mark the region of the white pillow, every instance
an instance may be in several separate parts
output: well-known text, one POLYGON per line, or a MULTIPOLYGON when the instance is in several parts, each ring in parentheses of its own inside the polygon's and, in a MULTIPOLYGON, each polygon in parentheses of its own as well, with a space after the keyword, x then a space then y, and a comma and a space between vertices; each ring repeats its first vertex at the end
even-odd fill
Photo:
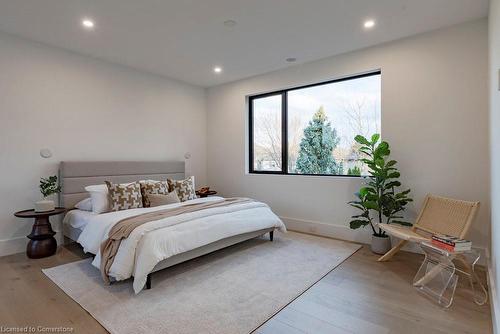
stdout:
POLYGON ((93 185, 85 187, 85 189, 90 195, 92 206, 92 211, 97 214, 104 213, 109 211, 108 190, 106 184, 100 185, 93 185))
POLYGON ((104 184, 94 185, 86 186, 85 189, 86 191, 91 192, 108 192, 108 188, 107 188, 106 184, 102 183, 104 184))
POLYGON ((78 202, 75 206, 75 208, 85 211, 92 211, 92 203, 91 198, 87 198, 78 202))

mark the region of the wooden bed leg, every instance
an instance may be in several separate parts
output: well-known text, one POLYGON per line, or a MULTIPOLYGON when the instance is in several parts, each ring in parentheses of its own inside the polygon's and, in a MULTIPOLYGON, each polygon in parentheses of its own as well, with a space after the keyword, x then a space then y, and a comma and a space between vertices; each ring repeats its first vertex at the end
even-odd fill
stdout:
POLYGON ((151 289, 151 276, 152 274, 151 273, 147 275, 146 286, 146 288, 147 290, 151 289))
POLYGON ((270 240, 272 243, 274 235, 274 231, 270 231, 269 234, 270 240))

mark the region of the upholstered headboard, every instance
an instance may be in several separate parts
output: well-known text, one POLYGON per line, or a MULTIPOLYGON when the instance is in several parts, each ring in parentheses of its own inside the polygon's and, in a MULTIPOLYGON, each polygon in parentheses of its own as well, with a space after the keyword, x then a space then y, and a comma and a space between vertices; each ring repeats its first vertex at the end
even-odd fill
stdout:
POLYGON ((59 174, 59 181, 62 188, 60 199, 60 205, 72 209, 77 202, 89 196, 84 188, 89 185, 103 184, 107 180, 114 183, 124 183, 147 179, 157 180, 176 179, 183 179, 185 176, 185 163, 182 161, 171 161, 173 162, 161 161, 64 161, 60 163, 59 174))

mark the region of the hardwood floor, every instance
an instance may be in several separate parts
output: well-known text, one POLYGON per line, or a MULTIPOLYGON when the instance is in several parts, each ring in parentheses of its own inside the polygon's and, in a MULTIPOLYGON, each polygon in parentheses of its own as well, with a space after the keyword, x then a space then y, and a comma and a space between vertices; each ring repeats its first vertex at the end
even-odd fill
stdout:
MULTIPOLYGON (((445 310, 428 300, 413 289, 410 283, 422 259, 420 255, 402 252, 396 255, 390 262, 382 263, 376 262, 376 256, 365 246, 263 325, 255 332, 276 334, 313 333, 403 333, 407 334, 420 333, 492 333, 489 305, 479 306, 473 303, 467 290, 464 286, 458 288, 455 301, 451 309, 445 310)), ((82 308, 47 278, 40 269, 75 261, 85 257, 81 249, 75 243, 59 248, 57 254, 48 258, 36 260, 28 259, 23 253, 0 258, 0 326, 8 327, 15 326, 72 327, 75 333, 106 333, 105 329, 82 308)))
MULTIPOLYGON (((388 262, 376 262, 377 257, 365 246, 263 325, 256 332, 260 334, 299 333, 403 333, 407 334, 420 333, 492 333, 491 320, 489 305, 479 306, 473 303, 467 287, 462 279, 456 294, 454 304, 447 311, 426 298, 413 288, 411 282, 423 259, 422 255, 404 252, 400 252, 388 262)), ((485 278, 484 271, 481 276, 485 278)))

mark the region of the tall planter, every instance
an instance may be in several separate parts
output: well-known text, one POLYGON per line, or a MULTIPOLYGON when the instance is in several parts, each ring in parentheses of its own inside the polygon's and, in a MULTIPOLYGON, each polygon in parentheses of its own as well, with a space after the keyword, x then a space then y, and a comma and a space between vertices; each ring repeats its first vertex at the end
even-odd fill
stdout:
POLYGON ((389 144, 385 141, 380 141, 380 134, 374 134, 369 140, 361 135, 356 136, 355 140, 360 146, 358 150, 360 155, 364 158, 359 159, 367 167, 369 175, 365 178, 365 182, 358 192, 355 193, 356 199, 348 204, 362 212, 351 217, 350 228, 355 229, 368 226, 372 229, 372 252, 379 254, 383 254, 390 249, 390 240, 385 232, 380 228, 381 224, 397 224, 411 226, 412 224, 403 220, 402 214, 407 204, 413 200, 409 197, 410 189, 402 191, 398 191, 402 184, 399 180, 400 173, 396 167, 397 161, 389 159, 390 153, 390 149, 389 144))
POLYGON ((391 248, 391 240, 388 235, 382 236, 372 235, 371 245, 371 249, 373 253, 382 255, 389 251, 391 248))

